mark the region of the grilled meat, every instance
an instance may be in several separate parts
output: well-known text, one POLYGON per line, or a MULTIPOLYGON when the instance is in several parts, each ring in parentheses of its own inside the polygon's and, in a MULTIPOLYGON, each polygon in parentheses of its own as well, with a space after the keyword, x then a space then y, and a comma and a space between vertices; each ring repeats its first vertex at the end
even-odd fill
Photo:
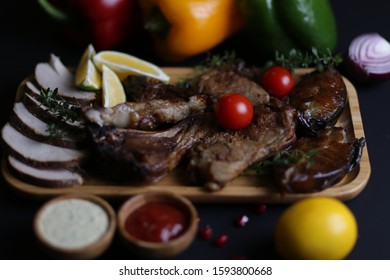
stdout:
POLYGON ((129 100, 136 102, 143 102, 158 99, 169 100, 173 102, 178 101, 187 101, 190 97, 195 95, 199 95, 199 93, 191 89, 178 87, 174 85, 170 84, 166 84, 158 80, 147 78, 149 77, 143 76, 129 75, 124 81, 124 85, 127 96, 129 100))
POLYGON ((168 129, 160 131, 144 131, 111 127, 107 126, 100 127, 99 125, 92 123, 88 123, 87 127, 92 141, 92 147, 97 158, 96 162, 100 167, 101 172, 106 176, 118 180, 130 179, 141 182, 156 182, 166 175, 170 171, 174 169, 188 151, 210 133, 208 122, 207 114, 203 115, 191 116, 168 129))
POLYGON ((334 69, 327 69, 322 72, 314 71, 302 77, 290 94, 290 104, 298 110, 298 117, 300 125, 304 132, 307 132, 314 135, 320 130, 334 125, 347 104, 347 93, 345 84, 339 72, 334 69))
POLYGON ((220 67, 218 68, 211 68, 198 77, 197 88, 201 93, 210 95, 218 98, 219 97, 225 94, 232 93, 239 93, 247 97, 251 101, 253 105, 268 103, 270 98, 269 95, 261 86, 250 79, 248 74, 242 69, 238 69, 230 67, 220 67))
POLYGON ((204 110, 208 104, 205 96, 198 95, 190 97, 188 101, 180 100, 173 101, 160 99, 150 100, 143 102, 129 102, 120 104, 112 108, 87 108, 84 113, 84 114, 88 121, 98 124, 100 126, 114 126, 120 128, 125 128, 145 130, 153 130, 164 124, 174 124, 184 119, 194 112, 204 110))
POLYGON ((278 165, 273 167, 274 178, 277 185, 282 192, 295 193, 309 193, 323 190, 339 182, 345 175, 356 167, 359 163, 365 142, 364 138, 358 139, 346 140, 345 131, 341 128, 332 128, 321 131, 318 138, 305 137, 298 140, 292 151, 298 151, 297 155, 303 155, 299 158, 294 159, 295 163, 290 163, 286 165, 278 165), (312 156, 306 156, 310 151, 314 152, 312 156))
POLYGON ((206 143, 197 145, 191 152, 188 168, 191 177, 195 181, 204 185, 210 190, 214 191, 219 190, 232 180, 238 176, 247 168, 254 163, 261 160, 269 157, 293 144, 296 138, 295 132, 296 116, 296 111, 292 108, 288 106, 284 106, 278 102, 271 102, 271 104, 255 106, 255 114, 251 124, 246 128, 233 132, 220 132, 216 134, 206 143))

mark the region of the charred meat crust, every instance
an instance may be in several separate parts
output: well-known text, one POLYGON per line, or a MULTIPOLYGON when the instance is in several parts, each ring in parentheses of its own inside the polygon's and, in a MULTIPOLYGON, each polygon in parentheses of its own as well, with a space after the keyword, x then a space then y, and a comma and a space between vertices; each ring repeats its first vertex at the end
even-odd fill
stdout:
POLYGON ((199 116, 190 116, 169 129, 156 132, 116 128, 105 126, 101 127, 95 124, 88 124, 87 126, 92 143, 96 160, 103 174, 114 180, 123 180, 128 179, 138 182, 156 182, 176 167, 189 150, 206 136, 211 131, 208 127, 208 122, 205 116, 201 115, 199 116))
POLYGON ((298 117, 300 128, 306 133, 313 135, 315 135, 318 131, 327 127, 332 127, 337 121, 347 103, 347 92, 345 84, 342 77, 338 71, 334 69, 327 69, 322 72, 314 71, 302 77, 289 95, 290 104, 298 110, 298 117))
POLYGON ((199 95, 198 92, 189 88, 181 88, 171 84, 166 84, 160 81, 143 76, 129 75, 124 81, 124 85, 127 97, 129 101, 138 102, 143 102, 152 100, 157 99, 170 100, 171 102, 184 101, 188 101, 190 97, 195 95, 199 95))

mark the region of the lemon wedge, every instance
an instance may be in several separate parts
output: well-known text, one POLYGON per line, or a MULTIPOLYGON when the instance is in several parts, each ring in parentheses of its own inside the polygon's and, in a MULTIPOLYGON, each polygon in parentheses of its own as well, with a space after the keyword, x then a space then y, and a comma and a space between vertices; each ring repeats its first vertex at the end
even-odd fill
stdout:
POLYGON ((84 52, 78 66, 76 70, 75 80, 76 86, 82 89, 89 90, 97 90, 101 89, 101 75, 94 64, 92 60, 93 57, 96 53, 91 43, 84 52))
POLYGON ((98 53, 94 56, 93 60, 97 68, 102 71, 102 66, 106 65, 112 69, 119 77, 122 81, 129 75, 142 75, 156 79, 164 82, 168 82, 170 78, 162 69, 155 65, 151 63, 128 54, 120 52, 107 50, 109 51, 102 51, 98 53))
POLYGON ((126 101, 126 97, 124 89, 122 84, 118 76, 107 66, 103 64, 102 69, 102 102, 103 107, 107 108, 109 107, 113 107, 126 101))

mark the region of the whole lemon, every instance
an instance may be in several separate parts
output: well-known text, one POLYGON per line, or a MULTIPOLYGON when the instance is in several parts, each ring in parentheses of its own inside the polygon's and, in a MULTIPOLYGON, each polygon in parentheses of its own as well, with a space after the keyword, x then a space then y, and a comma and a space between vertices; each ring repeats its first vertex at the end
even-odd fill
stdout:
POLYGON ((343 259, 351 252, 356 242, 358 232, 357 223, 355 217, 348 207, 338 199, 326 197, 313 197, 302 199, 288 207, 281 216, 277 223, 275 230, 275 238, 276 248, 278 252, 283 258, 290 259, 305 259, 316 260, 325 259, 329 260, 334 259, 343 259))

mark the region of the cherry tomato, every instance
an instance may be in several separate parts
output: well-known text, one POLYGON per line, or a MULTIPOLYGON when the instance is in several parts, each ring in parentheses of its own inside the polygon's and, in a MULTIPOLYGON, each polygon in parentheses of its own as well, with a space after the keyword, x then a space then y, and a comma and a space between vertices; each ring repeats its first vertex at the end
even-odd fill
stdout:
POLYGON ((240 94, 236 93, 231 93, 223 96, 219 99, 216 110, 216 114, 217 120, 221 126, 227 129, 233 130, 237 130, 243 128, 247 126, 251 123, 254 113, 253 106, 249 100, 244 96, 240 94))
POLYGON ((295 83, 293 76, 290 71, 285 68, 278 66, 272 66, 265 71, 261 76, 260 81, 261 86, 269 93, 275 97, 280 99, 289 94, 293 87, 294 87, 295 83))

